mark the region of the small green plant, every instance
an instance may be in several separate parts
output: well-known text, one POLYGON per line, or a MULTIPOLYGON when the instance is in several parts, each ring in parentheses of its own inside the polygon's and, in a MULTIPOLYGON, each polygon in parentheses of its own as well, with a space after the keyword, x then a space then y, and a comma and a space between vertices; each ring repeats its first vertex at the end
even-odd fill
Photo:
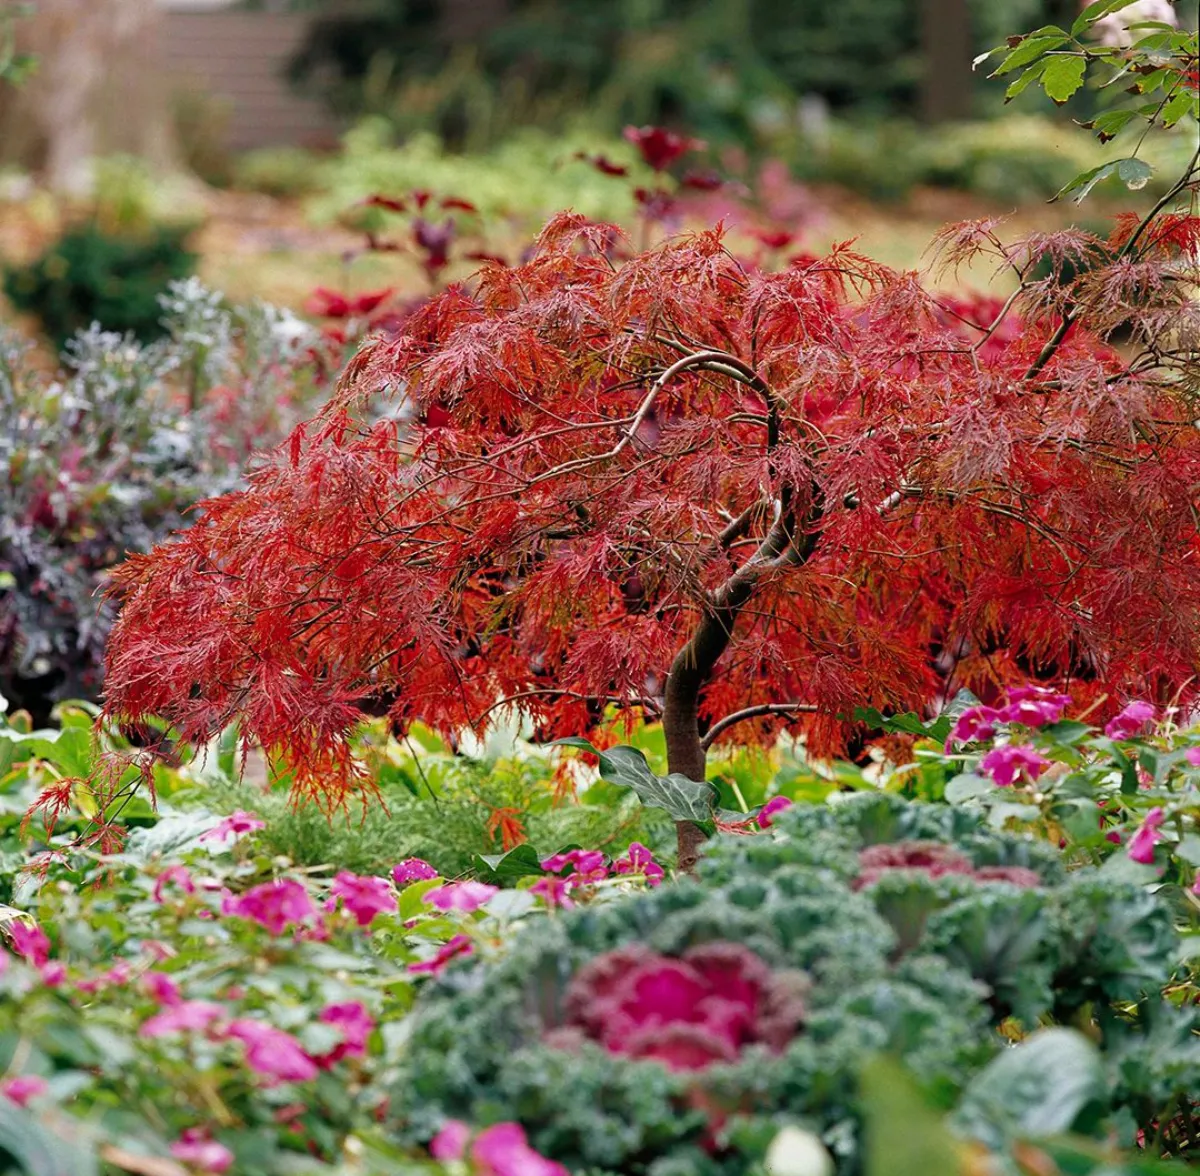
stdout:
POLYGON ((186 246, 187 228, 163 225, 144 234, 108 234, 92 223, 67 232, 40 257, 28 265, 10 268, 4 276, 4 291, 16 309, 35 315, 54 344, 61 348, 72 335, 97 323, 109 331, 129 332, 145 343, 165 334, 159 297, 171 282, 189 277, 194 268, 196 257, 186 246))

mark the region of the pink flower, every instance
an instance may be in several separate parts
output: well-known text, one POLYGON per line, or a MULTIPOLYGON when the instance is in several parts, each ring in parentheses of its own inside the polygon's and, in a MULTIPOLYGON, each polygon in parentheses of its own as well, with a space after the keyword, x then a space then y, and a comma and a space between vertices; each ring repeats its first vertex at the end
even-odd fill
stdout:
POLYGON ((539 879, 529 888, 530 893, 537 895, 551 908, 572 909, 575 905, 569 894, 571 888, 571 878, 563 878, 547 876, 539 879))
POLYGON ((792 806, 793 802, 785 796, 777 796, 770 799, 761 809, 757 815, 756 822, 761 829, 770 828, 773 824, 772 818, 774 814, 792 806))
POLYGON ((993 708, 982 705, 966 708, 958 717, 950 733, 948 744, 977 742, 989 739, 995 734, 995 727, 999 719, 999 713, 993 708))
POLYGON ((591 851, 577 849, 562 853, 556 854, 543 860, 541 864, 544 869, 554 873, 560 873, 569 867, 572 869, 571 880, 576 884, 602 880, 607 877, 604 854, 599 851, 591 851))
POLYGON ((299 926, 311 921, 320 923, 320 917, 305 888, 295 879, 279 879, 253 887, 240 896, 226 898, 222 904, 222 914, 239 916, 259 923, 273 935, 279 936, 291 925, 299 926))
POLYGON ((21 1075, 5 1079, 0 1084, 0 1093, 12 1102, 23 1108, 28 1106, 30 1101, 46 1092, 48 1085, 46 1081, 40 1077, 29 1075, 21 1075))
POLYGON ((619 874, 641 874, 650 886, 658 886, 664 878, 664 870, 655 860, 650 850, 641 843, 633 842, 628 848, 627 857, 614 862, 614 870, 619 874))
POLYGON ((67 978, 67 968, 61 961, 50 961, 40 967, 40 976, 43 983, 48 987, 57 987, 63 984, 67 978))
POLYGON ((1141 733, 1147 723, 1154 721, 1157 715, 1156 708, 1146 701, 1132 701, 1105 726, 1105 734, 1110 738, 1116 740, 1124 740, 1132 738, 1141 733))
POLYGON ((544 1157, 530 1147, 522 1127, 515 1123, 499 1123, 487 1128, 476 1137, 471 1147, 471 1156, 477 1176, 569 1176, 568 1170, 560 1164, 544 1157))
POLYGON ((991 777, 998 786, 1005 787, 1013 785, 1024 773, 1030 781, 1035 781, 1049 765, 1049 761, 1032 748, 1025 745, 1006 744, 992 749, 983 758, 980 765, 982 770, 991 777))
POLYGON ((154 1038, 180 1032, 204 1032, 225 1012, 220 1005, 207 1001, 181 1001, 172 1004, 159 1013, 153 1015, 143 1022, 139 1030, 139 1036, 154 1038))
POLYGON ((368 926, 378 914, 396 911, 397 900, 386 879, 373 876, 360 876, 343 870, 336 877, 329 891, 334 898, 341 898, 344 907, 355 919, 359 926, 368 926))
POLYGON ((35 967, 41 967, 47 963, 49 956, 50 943, 43 931, 38 927, 29 924, 22 920, 13 920, 7 924, 6 928, 15 952, 35 967))
POLYGON ((1146 864, 1154 863, 1154 846, 1163 838, 1159 830, 1165 821, 1165 811, 1157 806, 1148 811, 1141 825, 1130 840, 1127 851, 1130 858, 1135 861, 1146 864))
POLYGON ((402 861, 393 867, 392 874, 393 880, 396 886, 401 888, 415 882, 435 878, 439 875, 437 870, 427 862, 419 858, 410 858, 402 861))
POLYGON ((429 1144, 429 1150, 432 1157, 439 1160, 457 1160, 463 1157, 469 1139, 470 1129, 466 1123, 458 1120, 448 1120, 429 1144))
POLYGON ((156 971, 151 971, 144 974, 142 978, 142 987, 151 998, 161 1005, 168 1007, 181 1004, 181 997, 179 989, 175 982, 167 975, 156 971))
POLYGON ((1057 722, 1071 700, 1069 695, 1058 693, 1048 688, 1031 685, 1012 688, 1008 694, 1008 703, 996 713, 996 717, 1002 722, 1016 722, 1028 727, 1036 727, 1057 722))
POLYGON ((317 1076, 318 1068, 292 1035, 256 1020, 242 1019, 230 1023, 225 1035, 240 1040, 246 1047, 246 1062, 249 1067, 273 1082, 299 1082, 311 1080, 317 1076))
POLYGON ((1188 749, 1185 753, 1185 761, 1191 766, 1196 767, 1200 767, 1200 746, 1196 746, 1188 749))
POLYGON ((453 937, 437 951, 435 955, 428 960, 408 964, 408 971, 414 973, 426 973, 435 974, 440 973, 456 956, 471 954, 473 950, 473 946, 469 938, 465 935, 460 934, 453 937))
POLYGON ((375 1024, 364 1005, 359 1000, 326 1006, 320 1014, 319 1020, 340 1030, 344 1040, 329 1053, 317 1060, 319 1065, 325 1068, 347 1056, 362 1056, 365 1052, 367 1039, 375 1024))
POLYGON ((155 902, 160 904, 164 902, 164 890, 168 884, 175 883, 187 894, 193 894, 196 888, 188 870, 180 865, 172 865, 159 874, 155 881, 153 892, 153 898, 155 902))
POLYGON ((223 1145, 207 1137, 206 1133, 196 1128, 192 1128, 185 1131, 179 1140, 171 1145, 170 1151, 175 1158, 202 1172, 220 1174, 228 1171, 234 1160, 233 1153, 223 1145))
POLYGON ((424 895, 424 901, 445 912, 456 910, 468 913, 476 911, 498 892, 498 887, 474 881, 467 881, 458 883, 452 883, 432 890, 424 895))
POLYGON ((215 840, 221 840, 230 836, 238 837, 265 828, 265 823, 255 814, 238 810, 220 822, 201 836, 200 841, 215 840))

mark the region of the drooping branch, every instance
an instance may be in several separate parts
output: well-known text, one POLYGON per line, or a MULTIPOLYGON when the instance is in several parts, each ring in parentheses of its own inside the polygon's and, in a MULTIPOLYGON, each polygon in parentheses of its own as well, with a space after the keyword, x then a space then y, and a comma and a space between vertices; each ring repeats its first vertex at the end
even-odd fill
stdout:
POLYGON ((701 739, 701 746, 706 750, 713 745, 722 734, 732 727, 744 721, 766 716, 806 713, 815 713, 818 709, 815 704, 795 702, 753 705, 726 715, 716 722, 701 739))

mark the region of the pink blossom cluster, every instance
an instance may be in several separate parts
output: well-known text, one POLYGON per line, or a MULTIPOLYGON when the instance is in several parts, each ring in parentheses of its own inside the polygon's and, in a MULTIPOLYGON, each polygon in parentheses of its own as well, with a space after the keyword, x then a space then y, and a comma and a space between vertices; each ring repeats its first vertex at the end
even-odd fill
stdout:
POLYGON ((508 1122, 495 1124, 481 1131, 472 1139, 471 1127, 461 1121, 449 1120, 429 1144, 430 1153, 434 1159, 452 1161, 470 1160, 473 1176, 569 1176, 568 1170, 560 1164, 544 1157, 530 1146, 523 1128, 517 1123, 508 1122))
POLYGON ((530 889, 550 907, 571 908, 576 904, 571 894, 606 879, 612 874, 641 878, 650 886, 660 885, 666 873, 655 860, 651 851, 640 842, 632 842, 623 858, 614 859, 610 867, 601 851, 576 849, 553 855, 543 860, 541 866, 550 873, 536 882, 530 889))
POLYGON ((1000 723, 1018 723, 1026 727, 1035 728, 1058 722, 1071 700, 1069 695, 1059 693, 1047 688, 1034 685, 1026 685, 1009 690, 1006 705, 996 708, 981 704, 967 708, 958 717, 951 731, 947 746, 951 747, 957 743, 979 742, 993 737, 1000 723))
POLYGON ((990 866, 976 867, 965 854, 951 846, 931 841, 914 840, 868 846, 859 853, 860 872, 852 885, 856 890, 875 883, 892 871, 899 870, 918 871, 934 878, 955 875, 983 882, 1005 882, 1024 888, 1034 888, 1041 885, 1041 878, 1033 870, 1016 866, 990 866))

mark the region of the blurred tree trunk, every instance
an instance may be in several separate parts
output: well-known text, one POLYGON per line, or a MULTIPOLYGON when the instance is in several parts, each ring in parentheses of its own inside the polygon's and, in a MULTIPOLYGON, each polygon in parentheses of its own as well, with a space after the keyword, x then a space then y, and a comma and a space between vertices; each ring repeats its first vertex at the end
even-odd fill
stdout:
POLYGON ((968 118, 971 114, 973 89, 971 63, 973 57, 968 0, 921 0, 921 40, 924 58, 921 91, 921 113, 926 122, 937 123, 968 118))
POLYGON ((153 101, 149 80, 155 68, 155 32, 160 11, 154 0, 39 0, 26 40, 38 59, 37 69, 27 88, 27 113, 39 128, 45 145, 44 180, 51 189, 70 195, 84 194, 91 187, 93 158, 103 147, 99 123, 100 92, 107 80, 118 81, 118 71, 133 70, 125 79, 137 82, 142 92, 119 113, 135 149, 159 166, 173 163, 172 138, 166 101, 153 101))
POLYGON ((478 40, 502 23, 508 14, 510 0, 442 0, 440 21, 442 39, 448 45, 462 45, 478 40))

